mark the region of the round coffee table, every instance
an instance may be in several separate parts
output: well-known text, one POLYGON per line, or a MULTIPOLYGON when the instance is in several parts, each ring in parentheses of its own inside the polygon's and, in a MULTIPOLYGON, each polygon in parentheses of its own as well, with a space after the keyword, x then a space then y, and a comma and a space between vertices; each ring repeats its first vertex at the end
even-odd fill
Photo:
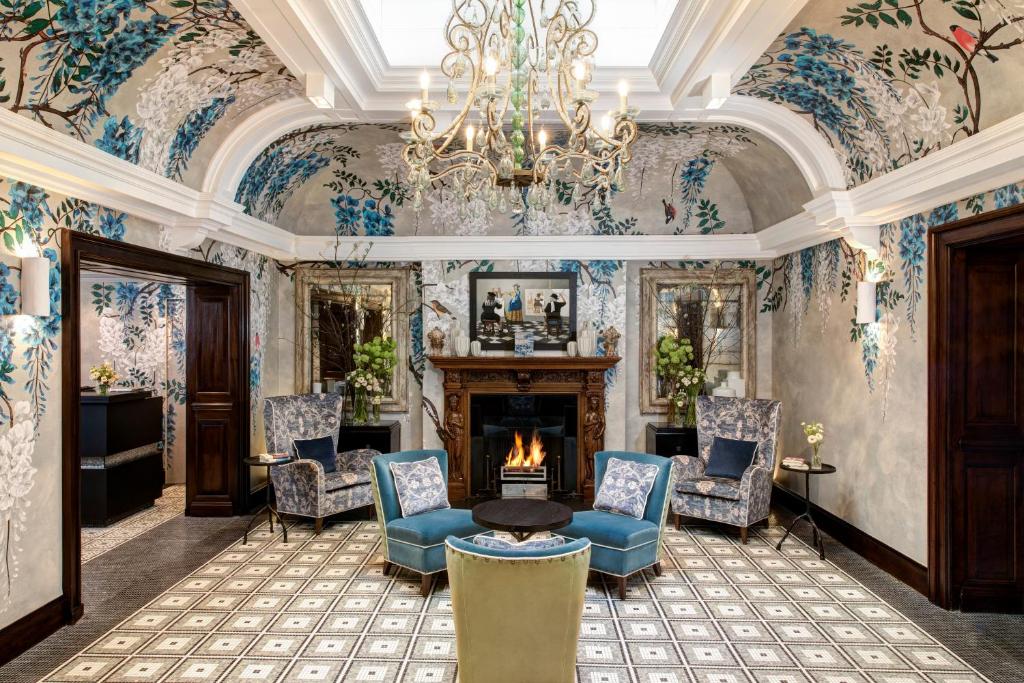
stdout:
POLYGON ((511 498, 491 500, 474 506, 472 510, 472 518, 474 522, 489 529, 508 532, 519 542, 527 539, 536 532, 555 530, 571 524, 573 514, 572 509, 563 504, 547 500, 523 498, 511 498))
POLYGON ((820 468, 793 468, 781 464, 781 469, 791 472, 805 474, 805 491, 804 495, 805 511, 794 519, 777 545, 777 550, 781 550, 783 542, 787 539, 796 523, 801 519, 807 519, 812 529, 812 535, 813 545, 819 550, 819 559, 824 560, 825 556, 823 539, 811 513, 811 503, 809 493, 809 483, 811 475, 819 475, 835 473, 837 470, 835 466, 823 463, 820 468))

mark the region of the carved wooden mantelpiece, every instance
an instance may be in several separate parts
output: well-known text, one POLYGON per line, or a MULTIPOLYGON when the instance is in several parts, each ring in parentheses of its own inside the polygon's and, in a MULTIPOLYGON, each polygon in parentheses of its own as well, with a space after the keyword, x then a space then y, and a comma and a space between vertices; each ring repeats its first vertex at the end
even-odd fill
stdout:
POLYGON ((445 445, 449 455, 449 497, 453 502, 462 500, 470 495, 470 452, 469 415, 470 397, 474 394, 535 393, 574 394, 578 397, 578 475, 577 488, 587 500, 593 498, 593 455, 604 448, 605 414, 605 372, 619 362, 619 357, 534 356, 530 357, 496 356, 465 357, 449 356, 429 356, 430 362, 444 373, 444 408, 442 421, 445 445))

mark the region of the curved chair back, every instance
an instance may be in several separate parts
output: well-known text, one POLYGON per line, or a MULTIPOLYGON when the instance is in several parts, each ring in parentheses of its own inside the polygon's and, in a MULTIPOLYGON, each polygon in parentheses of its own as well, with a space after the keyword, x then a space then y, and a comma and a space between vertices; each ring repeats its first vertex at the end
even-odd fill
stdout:
POLYGON ((448 457, 445 450, 412 450, 395 453, 378 455, 371 459, 371 479, 374 491, 374 497, 377 516, 381 524, 385 524, 402 516, 396 488, 390 466, 391 462, 412 462, 437 457, 444 480, 447 481, 448 473, 448 457))
POLYGON ((264 427, 267 453, 293 453, 293 440, 317 438, 330 435, 334 442, 336 450, 342 416, 343 396, 333 393, 267 397, 264 402, 264 427))
POLYGON ((774 470, 776 460, 781 404, 778 400, 704 396, 698 396, 696 410, 700 459, 707 463, 714 437, 758 442, 758 447, 755 453, 755 463, 770 471, 774 470))
POLYGON ((456 636, 459 679, 462 683, 520 683, 524 681, 543 681, 547 683, 574 682, 577 649, 591 549, 589 540, 584 538, 557 547, 540 550, 499 550, 482 547, 450 535, 446 542, 446 555, 456 636))
POLYGON ((672 458, 641 453, 621 451, 600 451, 595 454, 595 498, 603 480, 608 461, 612 457, 622 460, 626 460, 648 464, 652 464, 658 467, 659 471, 648 498, 644 519, 659 525, 663 524, 666 517, 670 495, 672 468, 672 458))

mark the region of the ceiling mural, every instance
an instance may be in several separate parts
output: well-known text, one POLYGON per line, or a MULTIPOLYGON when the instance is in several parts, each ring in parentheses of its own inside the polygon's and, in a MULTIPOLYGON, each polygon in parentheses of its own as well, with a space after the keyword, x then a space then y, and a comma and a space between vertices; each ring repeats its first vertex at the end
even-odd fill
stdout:
POLYGON ((419 211, 413 210, 400 137, 405 125, 344 123, 316 125, 291 132, 274 142, 251 163, 234 196, 249 214, 300 234, 386 237, 392 235, 703 234, 753 232, 800 213, 811 195, 798 169, 778 146, 757 133, 737 126, 702 124, 643 125, 623 185, 604 206, 591 192, 577 193, 571 185, 557 183, 556 211, 531 218, 504 200, 492 211, 482 199, 462 210, 449 184, 436 184, 419 211))
POLYGON ((1022 108, 1021 90, 1003 85, 1017 81, 1024 72, 1024 6, 1019 0, 873 0, 860 3, 843 0, 836 2, 811 1, 735 87, 737 93, 767 99, 806 116, 833 147, 845 166, 850 187, 902 166, 1019 113, 1022 108))
POLYGON ((73 3, 56 0, 8 0, 0 4, 0 105, 167 177, 198 187, 201 180, 193 167, 208 157, 239 118, 263 105, 298 92, 297 82, 238 13, 224 0, 81 0, 73 3))

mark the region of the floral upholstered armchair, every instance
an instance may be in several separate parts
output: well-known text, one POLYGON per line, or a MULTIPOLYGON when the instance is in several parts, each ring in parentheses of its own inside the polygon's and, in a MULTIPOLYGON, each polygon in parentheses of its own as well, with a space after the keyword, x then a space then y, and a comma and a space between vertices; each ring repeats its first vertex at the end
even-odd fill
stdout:
POLYGON ((776 460, 781 403, 771 400, 699 396, 697 400, 698 457, 675 456, 676 482, 671 502, 677 530, 683 515, 738 526, 742 541, 746 544, 748 527, 768 517, 773 477, 776 460), (757 442, 752 464, 744 471, 741 480, 704 476, 710 455, 712 443, 715 437, 757 442))
MULTIPOLYGON (((335 459, 336 471, 327 473, 320 461, 305 459, 270 468, 279 513, 314 518, 316 533, 321 531, 324 517, 373 504, 373 495, 370 483, 370 459, 380 453, 375 450, 363 449, 338 453, 335 459)), ((343 398, 337 394, 308 394, 265 398, 264 407, 264 423, 267 452, 295 454, 293 443, 296 439, 313 439, 331 435, 336 448, 342 416, 343 398)))

